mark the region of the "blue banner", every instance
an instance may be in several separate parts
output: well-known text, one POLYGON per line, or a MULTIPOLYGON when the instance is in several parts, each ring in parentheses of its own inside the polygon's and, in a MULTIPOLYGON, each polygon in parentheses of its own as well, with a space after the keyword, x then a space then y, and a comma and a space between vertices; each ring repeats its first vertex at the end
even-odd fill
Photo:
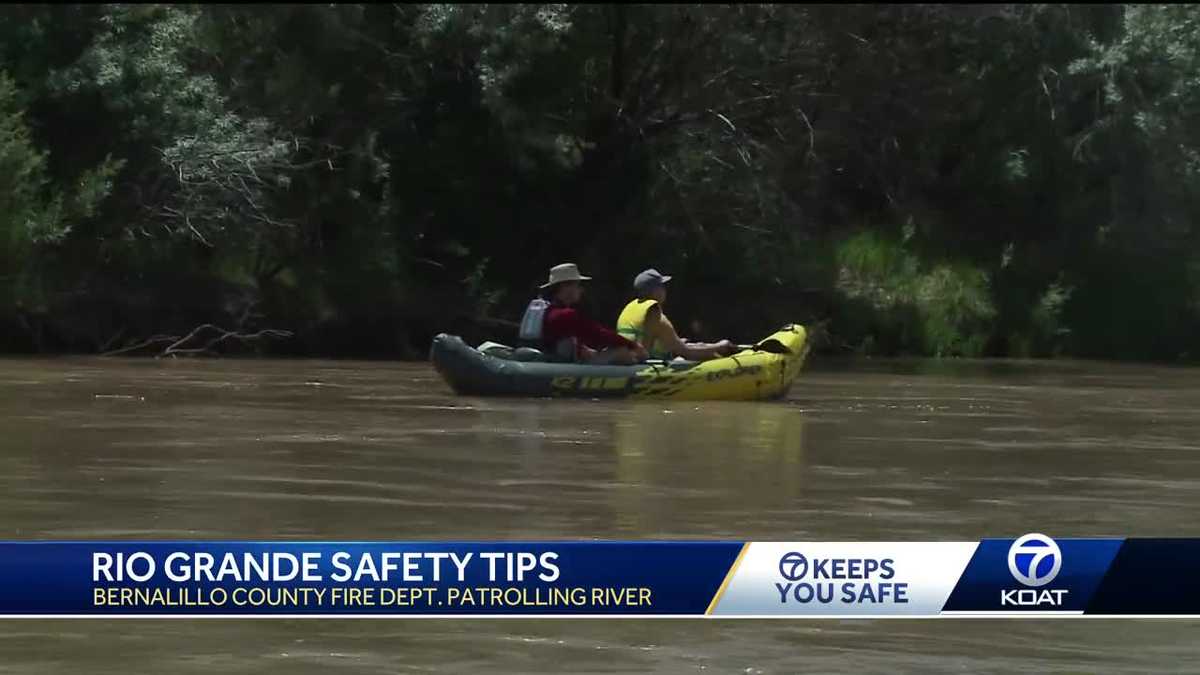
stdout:
POLYGON ((608 542, 586 541, 482 542, 369 542, 131 541, 0 542, 0 617, 343 617, 543 616, 548 617, 803 617, 1154 616, 1200 616, 1200 539, 1055 539, 1037 532, 1012 539, 986 539, 979 542, 608 542))
POLYGON ((0 615, 333 615, 356 614, 411 615, 601 615, 610 614, 703 615, 743 544, 723 542, 632 543, 584 542, 414 542, 392 543, 340 542, 121 542, 0 542, 0 615))

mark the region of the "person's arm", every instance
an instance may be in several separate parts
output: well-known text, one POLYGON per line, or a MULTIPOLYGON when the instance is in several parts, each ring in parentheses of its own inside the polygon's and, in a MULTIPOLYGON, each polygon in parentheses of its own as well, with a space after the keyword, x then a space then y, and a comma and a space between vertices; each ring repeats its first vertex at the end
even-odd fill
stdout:
POLYGON ((679 337, 671 322, 662 313, 660 307, 656 305, 647 314, 645 320, 647 328, 647 333, 655 336, 659 343, 665 345, 671 352, 688 360, 701 361, 713 359, 730 353, 732 345, 726 341, 713 344, 693 343, 689 344, 679 337))
POLYGON ((624 347, 636 352, 641 349, 641 345, 620 335, 600 324, 584 316, 574 309, 561 310, 560 320, 569 321, 571 330, 585 345, 597 349, 601 349, 609 347, 624 347))

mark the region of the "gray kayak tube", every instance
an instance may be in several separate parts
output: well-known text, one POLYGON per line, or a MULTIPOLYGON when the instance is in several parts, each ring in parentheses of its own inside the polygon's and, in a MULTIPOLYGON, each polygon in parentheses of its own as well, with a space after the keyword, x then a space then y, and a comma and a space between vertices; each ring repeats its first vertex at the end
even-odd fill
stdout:
POLYGON ((507 396, 542 397, 571 395, 577 391, 574 387, 568 388, 561 386, 564 378, 589 379, 600 378, 619 386, 591 388, 574 394, 594 398, 621 398, 630 395, 639 374, 644 374, 648 369, 657 370, 683 371, 696 366, 694 362, 663 365, 640 364, 627 366, 613 365, 602 366, 573 363, 517 361, 489 356, 469 346, 460 337, 443 333, 436 336, 432 343, 430 357, 435 367, 457 394, 479 396, 507 396), (560 386, 554 386, 557 379, 560 386))

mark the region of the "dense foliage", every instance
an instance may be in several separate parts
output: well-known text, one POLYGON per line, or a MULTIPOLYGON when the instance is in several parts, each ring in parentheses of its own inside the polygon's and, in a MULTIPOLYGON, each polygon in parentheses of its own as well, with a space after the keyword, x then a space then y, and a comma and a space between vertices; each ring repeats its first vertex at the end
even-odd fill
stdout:
POLYGON ((613 318, 634 273, 650 265, 677 275, 672 315, 696 335, 749 339, 789 319, 824 325, 827 350, 948 355, 1069 355, 1173 360, 1191 358, 1200 310, 1200 9, 1189 5, 767 6, 763 5, 9 5, 0 9, 0 348, 24 351, 108 351, 209 322, 233 330, 288 329, 295 337, 260 347, 283 353, 418 356, 438 329, 503 339, 549 265, 570 259, 596 278, 590 304, 597 317, 613 318))

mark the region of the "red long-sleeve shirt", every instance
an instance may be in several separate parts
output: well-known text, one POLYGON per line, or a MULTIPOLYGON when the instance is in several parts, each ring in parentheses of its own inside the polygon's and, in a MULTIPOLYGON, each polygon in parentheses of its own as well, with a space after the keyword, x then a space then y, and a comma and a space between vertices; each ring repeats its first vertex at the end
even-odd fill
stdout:
POLYGON ((566 338, 576 338, 578 343, 597 350, 612 347, 625 347, 636 350, 638 344, 586 317, 573 308, 554 305, 547 310, 543 326, 543 339, 552 344, 566 338))

